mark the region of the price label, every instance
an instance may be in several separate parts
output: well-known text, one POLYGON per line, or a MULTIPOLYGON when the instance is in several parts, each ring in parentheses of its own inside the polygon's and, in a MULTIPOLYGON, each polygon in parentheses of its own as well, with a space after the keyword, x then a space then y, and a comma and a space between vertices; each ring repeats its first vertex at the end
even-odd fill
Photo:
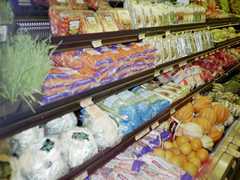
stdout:
POLYGON ((219 50, 216 50, 216 52, 219 52, 219 50))
POLYGON ((208 54, 205 54, 205 57, 208 57, 208 54))
POLYGON ((7 39, 7 26, 1 26, 1 42, 5 42, 7 39))
POLYGON ((96 41, 92 41, 92 46, 95 48, 103 46, 102 45, 102 40, 94 40, 96 41))
POLYGON ((157 127, 159 126, 159 122, 157 120, 151 127, 152 131, 153 130, 157 127))
POLYGON ((228 49, 229 48, 232 46, 228 45, 228 49))
POLYGON ((207 26, 207 30, 211 29, 209 28, 211 27, 207 26))
POLYGON ((198 93, 194 94, 192 97, 193 99, 197 99, 200 95, 199 91, 198 93))
POLYGON ((240 146, 240 141, 234 138, 232 139, 232 143, 238 146, 240 146))
POLYGON ((166 73, 173 70, 173 66, 169 66, 163 69, 163 73, 166 73))
POLYGON ((87 171, 84 172, 80 175, 77 177, 73 179, 75 180, 84 180, 88 175, 87 171))
POLYGON ((212 85, 215 85, 215 81, 213 81, 212 85))
POLYGON ((156 77, 160 75, 160 70, 155 70, 154 73, 154 77, 156 77))
POLYGON ((145 129, 135 136, 135 140, 137 141, 138 140, 148 133, 150 130, 151 129, 147 128, 145 129))
POLYGON ((199 60, 198 56, 197 58, 196 56, 195 61, 199 60))
POLYGON ((225 151, 225 152, 234 157, 239 158, 240 156, 240 152, 239 152, 228 147, 227 148, 225 151))
POLYGON ((205 58, 204 57, 203 54, 200 58, 201 59, 205 58))
POLYGON ((169 36, 170 34, 170 30, 168 30, 165 32, 166 36, 169 36))
POLYGON ((187 65, 187 61, 183 61, 179 63, 179 67, 181 67, 187 65))
POLYGON ((139 40, 141 40, 145 38, 145 33, 140 33, 139 36, 139 40))
POLYGON ((229 25, 232 25, 230 22, 229 25))
POLYGON ((175 108, 172 108, 170 111, 170 113, 171 115, 175 113, 176 112, 175 108))

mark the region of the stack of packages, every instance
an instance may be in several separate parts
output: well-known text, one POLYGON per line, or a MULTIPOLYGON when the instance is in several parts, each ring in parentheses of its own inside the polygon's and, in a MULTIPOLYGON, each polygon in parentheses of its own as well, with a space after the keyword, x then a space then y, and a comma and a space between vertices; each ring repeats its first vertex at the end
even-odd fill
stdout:
POLYGON ((179 4, 177 5, 172 5, 174 4, 168 2, 162 3, 153 3, 146 1, 140 1, 140 2, 133 0, 128 0, 124 2, 124 7, 129 10, 131 17, 133 28, 153 27, 171 25, 182 24, 200 22, 205 22, 205 8, 201 6, 193 4, 191 4, 185 7, 185 6, 179 4))
POLYGON ((111 82, 143 71, 151 68, 155 67, 155 61, 156 49, 149 44, 137 43, 130 43, 132 44, 120 45, 112 45, 108 47, 82 49, 80 50, 74 50, 55 54, 50 58, 54 61, 55 65, 50 71, 50 72, 43 84, 44 94, 42 101, 43 104, 65 97, 79 93, 85 90, 111 82))
POLYGON ((122 9, 114 9, 109 6, 106 2, 101 2, 102 6, 99 7, 99 5, 97 1, 92 2, 87 0, 86 1, 82 0, 83 1, 75 0, 67 0, 63 3, 59 3, 56 0, 50 1, 49 15, 51 28, 51 34, 58 36, 62 36, 76 34, 82 34, 93 33, 114 31, 123 30, 127 30, 132 29, 131 21, 130 16, 128 10, 122 9), (87 3, 89 7, 95 10, 100 9, 96 12, 91 10, 87 10, 87 3))
POLYGON ((171 34, 171 35, 164 38, 160 35, 156 36, 151 36, 147 37, 142 41, 149 44, 157 48, 157 56, 156 54, 157 61, 157 65, 187 56, 210 48, 214 47, 213 36, 211 31, 197 31, 193 33, 189 32, 178 34, 171 34))
POLYGON ((216 53, 205 58, 194 62, 194 63, 192 64, 201 66, 202 71, 204 75, 204 80, 207 81, 212 80, 224 72, 223 67, 227 67, 231 65, 235 64, 236 61, 240 60, 239 48, 233 49, 235 48, 229 48, 231 49, 222 50, 216 53))

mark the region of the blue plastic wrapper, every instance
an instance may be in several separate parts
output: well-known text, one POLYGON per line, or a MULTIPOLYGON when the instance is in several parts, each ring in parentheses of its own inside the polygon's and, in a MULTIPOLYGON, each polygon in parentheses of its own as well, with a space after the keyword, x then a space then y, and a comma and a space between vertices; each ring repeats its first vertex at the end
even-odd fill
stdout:
POLYGON ((136 154, 136 155, 138 158, 145 154, 146 154, 153 151, 151 147, 147 145, 145 146, 141 149, 141 150, 139 154, 136 154))
POLYGON ((164 142, 168 140, 171 135, 172 134, 166 131, 164 131, 160 134, 161 136, 162 142, 164 142))
POLYGON ((141 168, 141 166, 142 166, 147 163, 145 163, 145 162, 137 160, 135 160, 132 165, 132 170, 135 171, 140 172, 141 168))
POLYGON ((70 96, 70 93, 68 92, 61 92, 63 93, 58 93, 50 96, 46 96, 42 97, 41 101, 41 105, 42 103, 43 105, 51 102, 57 100, 70 96))
POLYGON ((11 4, 13 9, 21 10, 22 9, 34 9, 35 3, 34 5, 34 0, 23 0, 25 1, 21 0, 11 0, 11 4))
POLYGON ((124 136, 132 132, 134 129, 133 123, 132 123, 128 121, 122 120, 120 123, 120 127, 122 131, 123 135, 124 136))
POLYGON ((192 176, 187 173, 185 173, 181 178, 181 180, 192 180, 193 179, 192 176))

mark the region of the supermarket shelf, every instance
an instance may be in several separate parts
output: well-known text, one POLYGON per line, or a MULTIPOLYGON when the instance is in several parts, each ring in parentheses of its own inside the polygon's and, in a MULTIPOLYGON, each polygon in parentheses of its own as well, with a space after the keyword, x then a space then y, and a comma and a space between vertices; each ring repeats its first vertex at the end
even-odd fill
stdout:
MULTIPOLYGON (((71 170, 68 174, 61 178, 63 180, 77 178, 78 176, 82 176, 84 174, 89 174, 93 173, 96 169, 102 166, 128 147, 132 144, 138 139, 139 135, 141 137, 145 136, 148 132, 154 129, 162 122, 170 118, 171 114, 182 107, 189 102, 191 102, 194 95, 200 93, 204 92, 211 88, 215 82, 215 80, 211 81, 210 81, 199 87, 190 92, 188 95, 172 104, 169 108, 165 110, 161 113, 135 130, 131 133, 124 137, 120 143, 116 146, 112 148, 108 148, 98 154, 80 166, 75 168, 71 170)), ((230 70, 230 71, 235 69, 239 67, 240 65, 240 64, 235 64, 230 70)), ((222 76, 226 76, 227 72, 222 75, 222 76)))
POLYGON ((186 61, 187 63, 195 61, 195 58, 201 57, 204 55, 209 55, 209 53, 214 52, 219 49, 234 46, 240 41, 239 37, 230 41, 231 43, 215 47, 205 51, 201 52, 179 59, 169 62, 163 64, 154 69, 151 69, 140 73, 117 81, 92 89, 86 91, 51 103, 47 104, 43 106, 39 106, 35 108, 36 113, 33 113, 30 109, 25 111, 19 112, 6 117, 4 120, 4 118, 0 119, 0 139, 2 139, 9 136, 34 126, 45 123, 53 119, 70 112, 75 111, 80 109, 79 102, 84 99, 90 97, 96 102, 100 100, 105 98, 110 95, 115 94, 126 89, 129 89, 141 84, 142 84, 151 80, 156 76, 156 72, 160 73, 170 66, 173 66, 173 68, 178 67, 181 63, 186 61))

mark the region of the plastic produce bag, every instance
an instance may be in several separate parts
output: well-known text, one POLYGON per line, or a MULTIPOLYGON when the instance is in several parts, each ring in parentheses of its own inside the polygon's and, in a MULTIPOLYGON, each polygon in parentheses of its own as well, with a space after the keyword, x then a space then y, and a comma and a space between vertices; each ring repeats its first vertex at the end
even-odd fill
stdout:
POLYGON ((69 167, 67 166, 66 159, 63 158, 62 153, 62 147, 58 139, 51 137, 45 137, 41 139, 37 139, 31 143, 29 145, 20 156, 19 159, 19 163, 22 170, 23 175, 25 175, 28 179, 41 180, 53 180, 58 179, 64 175, 69 171, 69 167))
POLYGON ((70 168, 73 168, 80 165, 92 157, 96 154, 97 154, 98 150, 97 144, 93 135, 89 129, 84 127, 70 127, 72 128, 67 128, 63 130, 59 138, 61 144, 64 150, 63 149, 63 154, 67 160, 67 164, 68 164, 70 168))
POLYGON ((147 103, 145 101, 144 103, 144 98, 142 98, 139 96, 137 96, 133 93, 130 91, 126 90, 122 92, 118 94, 117 94, 119 98, 129 105, 133 106, 136 110, 137 109, 140 115, 142 121, 141 125, 142 124, 145 122, 146 122, 152 118, 152 112, 147 103))
POLYGON ((205 82, 204 83, 204 78, 201 68, 198 66, 193 65, 189 65, 189 67, 194 78, 196 83, 196 87, 197 87, 204 84, 205 82))
POLYGON ((195 80, 193 76, 189 67, 187 66, 183 66, 182 68, 184 71, 186 76, 187 76, 186 80, 187 79, 191 87, 190 88, 192 91, 194 89, 195 85, 196 85, 195 80))
POLYGON ((84 34, 90 33, 94 33, 103 32, 103 28, 102 27, 99 19, 97 15, 97 14, 92 11, 84 10, 85 11, 80 11, 83 15, 83 24, 82 29, 84 34))
POLYGON ((61 132, 65 129, 70 127, 74 127, 77 126, 77 122, 78 122, 77 118, 73 112, 66 114, 60 117, 50 121, 44 125, 46 134, 48 136, 52 136, 58 138, 61 132))
POLYGON ((109 11, 98 11, 97 13, 100 21, 102 25, 104 33, 105 32, 114 31, 118 31, 118 28, 115 22, 113 15, 114 14, 109 11))
POLYGON ((115 111, 121 115, 124 115, 128 117, 127 121, 131 122, 133 124, 134 128, 134 129, 138 127, 141 122, 140 119, 140 115, 137 111, 133 106, 130 106, 125 103, 116 95, 113 95, 107 98, 103 101, 103 105, 110 108, 111 109, 115 111))
POLYGON ((5 154, 0 154, 0 179, 5 180, 9 179, 12 180, 25 180, 26 178, 22 175, 17 158, 11 156, 3 155, 5 154))
POLYGON ((116 8, 113 10, 110 11, 114 14, 114 18, 119 30, 131 30, 132 28, 132 24, 130 14, 128 10, 121 8, 117 9, 119 8, 116 8))
POLYGON ((154 89, 153 92, 157 93, 158 95, 167 100, 171 103, 171 104, 179 99, 179 97, 171 92, 168 91, 159 87, 159 88, 154 89))
POLYGON ((7 137, 9 138, 7 138, 0 140, 0 154, 11 155, 13 154, 14 147, 13 149, 14 144, 11 140, 11 138, 7 137))
POLYGON ((44 128, 41 126, 35 126, 37 127, 30 128, 19 133, 11 137, 11 142, 10 142, 13 149, 13 152, 17 154, 18 155, 22 154, 22 153, 27 146, 35 140, 39 139, 44 137, 44 128))
POLYGON ((82 119, 83 126, 87 127, 93 134, 96 140, 99 149, 104 149, 108 147, 112 147, 120 142, 122 138, 122 133, 120 128, 117 122, 116 122, 112 119, 106 114, 106 115, 97 119, 93 119, 91 115, 84 109, 81 109, 82 116, 81 121, 82 119))

